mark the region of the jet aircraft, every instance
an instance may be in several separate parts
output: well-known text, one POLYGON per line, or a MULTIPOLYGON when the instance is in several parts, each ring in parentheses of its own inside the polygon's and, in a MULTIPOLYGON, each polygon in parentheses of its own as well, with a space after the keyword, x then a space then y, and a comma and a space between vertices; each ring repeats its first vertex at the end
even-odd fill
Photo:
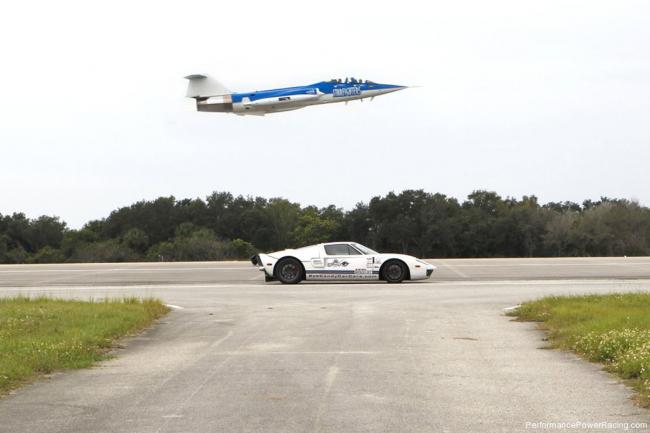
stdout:
POLYGON ((375 83, 371 81, 352 78, 336 79, 315 83, 310 85, 257 91, 244 93, 232 92, 212 77, 201 74, 195 74, 185 77, 189 82, 186 96, 196 100, 197 111, 233 113, 239 115, 264 115, 270 113, 294 110, 312 105, 361 100, 365 98, 370 98, 404 89, 408 86, 375 83))

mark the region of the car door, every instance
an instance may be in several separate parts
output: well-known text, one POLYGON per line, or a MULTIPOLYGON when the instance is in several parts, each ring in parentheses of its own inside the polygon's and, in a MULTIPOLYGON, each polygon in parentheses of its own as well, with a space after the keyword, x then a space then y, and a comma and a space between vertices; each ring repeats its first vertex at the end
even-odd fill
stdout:
POLYGON ((378 277, 372 272, 372 259, 364 255, 358 250, 349 244, 345 243, 339 243, 335 244, 327 244, 324 246, 325 254, 322 272, 322 279, 341 280, 352 280, 375 279, 378 277))

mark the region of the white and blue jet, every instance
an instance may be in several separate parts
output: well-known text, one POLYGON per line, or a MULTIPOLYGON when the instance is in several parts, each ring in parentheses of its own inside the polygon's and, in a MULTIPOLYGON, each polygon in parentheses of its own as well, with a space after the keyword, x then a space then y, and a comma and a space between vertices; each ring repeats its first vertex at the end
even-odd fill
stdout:
POLYGON ((361 100, 368 98, 372 99, 377 96, 407 88, 407 86, 375 83, 371 81, 352 78, 336 79, 315 83, 310 85, 257 91, 244 93, 232 92, 212 77, 200 74, 196 74, 185 77, 189 82, 186 96, 196 100, 197 111, 233 113, 239 115, 263 115, 271 113, 294 110, 312 105, 361 100))

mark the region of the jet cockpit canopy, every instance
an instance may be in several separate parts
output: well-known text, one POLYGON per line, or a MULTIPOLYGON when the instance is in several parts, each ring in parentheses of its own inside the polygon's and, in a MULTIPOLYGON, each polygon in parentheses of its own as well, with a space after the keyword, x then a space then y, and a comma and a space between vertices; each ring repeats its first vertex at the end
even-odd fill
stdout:
POLYGON ((369 80, 355 79, 357 78, 352 77, 348 78, 347 76, 344 81, 342 78, 328 80, 327 83, 332 84, 344 84, 342 83, 349 84, 375 84, 375 83, 369 80))

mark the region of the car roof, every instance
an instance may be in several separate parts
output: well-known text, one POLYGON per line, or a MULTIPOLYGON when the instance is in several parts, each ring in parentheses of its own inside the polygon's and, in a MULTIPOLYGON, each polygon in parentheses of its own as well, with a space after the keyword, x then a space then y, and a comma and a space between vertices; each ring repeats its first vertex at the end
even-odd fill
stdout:
POLYGON ((337 241, 335 242, 330 242, 318 244, 319 245, 324 245, 341 244, 354 244, 357 242, 347 241, 337 241))

